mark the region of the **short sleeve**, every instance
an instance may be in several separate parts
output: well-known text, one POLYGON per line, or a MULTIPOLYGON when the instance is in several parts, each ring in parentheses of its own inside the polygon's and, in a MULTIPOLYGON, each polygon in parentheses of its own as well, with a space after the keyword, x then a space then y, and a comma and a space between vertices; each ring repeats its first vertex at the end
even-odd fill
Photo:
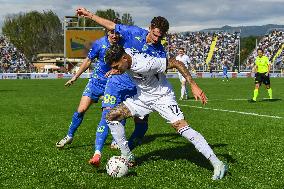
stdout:
POLYGON ((120 24, 116 24, 115 27, 115 32, 118 32, 122 37, 126 39, 127 38, 128 38, 133 35, 133 33, 137 32, 138 31, 142 29, 136 26, 132 26, 120 24))
POLYGON ((100 47, 100 45, 97 41, 92 44, 92 48, 90 49, 87 57, 92 60, 96 58, 97 56, 98 58, 100 47))

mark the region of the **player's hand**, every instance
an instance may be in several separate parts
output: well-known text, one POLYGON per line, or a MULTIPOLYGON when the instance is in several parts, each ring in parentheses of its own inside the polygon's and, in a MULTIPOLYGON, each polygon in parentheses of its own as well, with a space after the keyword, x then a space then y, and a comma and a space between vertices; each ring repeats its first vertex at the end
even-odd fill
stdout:
POLYGON ((114 69, 112 69, 106 73, 105 76, 106 77, 110 77, 112 75, 116 75, 121 74, 121 71, 114 69))
POLYGON ((269 76, 269 73, 268 72, 264 75, 269 76))
POLYGON ((205 94, 199 87, 195 82, 192 82, 190 83, 191 87, 192 93, 195 98, 195 100, 199 100, 198 99, 202 102, 201 103, 205 105, 207 102, 207 98, 205 94))
POLYGON ((70 80, 65 83, 65 86, 68 87, 72 85, 77 79, 76 77, 72 77, 70 80))
POLYGON ((77 16, 90 17, 90 13, 91 15, 90 11, 89 11, 85 8, 81 7, 77 9, 76 10, 76 14, 77 16))

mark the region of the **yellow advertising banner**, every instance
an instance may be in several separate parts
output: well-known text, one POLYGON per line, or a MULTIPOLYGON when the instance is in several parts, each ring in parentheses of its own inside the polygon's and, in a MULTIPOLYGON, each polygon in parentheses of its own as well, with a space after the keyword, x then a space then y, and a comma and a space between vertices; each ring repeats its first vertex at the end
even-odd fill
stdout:
POLYGON ((85 58, 90 48, 92 43, 96 40, 100 38, 105 35, 105 34, 104 30, 89 30, 85 31, 81 30, 67 30, 66 33, 66 54, 67 58, 85 58))

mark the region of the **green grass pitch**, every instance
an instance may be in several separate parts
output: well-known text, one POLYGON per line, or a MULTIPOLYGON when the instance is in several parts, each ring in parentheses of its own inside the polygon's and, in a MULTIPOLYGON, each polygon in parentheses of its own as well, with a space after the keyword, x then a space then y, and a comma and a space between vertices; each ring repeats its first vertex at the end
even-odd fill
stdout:
MULTIPOLYGON (((113 179, 105 173, 105 164, 110 157, 120 153, 109 148, 111 137, 108 138, 107 143, 104 149, 101 167, 97 169, 89 165, 88 161, 93 153, 92 147, 95 135, 96 127, 100 119, 100 104, 93 105, 86 114, 83 122, 76 135, 72 144, 60 150, 55 147, 55 143, 60 139, 65 136, 72 116, 77 107, 83 90, 87 82, 87 79, 81 79, 74 85, 69 88, 64 87, 65 80, 0 80, 0 188, 121 188, 159 188, 163 189, 168 188, 230 188, 259 189, 284 188, 284 78, 271 78, 274 101, 265 100, 268 94, 262 85, 257 103, 250 103, 246 100, 252 97, 254 83, 252 78, 247 79, 232 79, 228 82, 224 82, 220 79, 195 79, 201 88, 205 91, 209 100, 205 107, 192 99, 179 102, 186 118, 193 128, 200 132, 206 139, 220 159, 228 163, 229 167, 229 174, 221 181, 211 181, 213 171, 210 163, 197 152, 191 144, 181 137, 156 113, 150 114, 149 128, 142 145, 134 150, 139 165, 131 169, 127 177, 113 179)), ((169 81, 173 84, 179 99, 179 82, 176 78, 169 81)), ((133 131, 133 122, 129 119, 126 128, 128 136, 133 131)))

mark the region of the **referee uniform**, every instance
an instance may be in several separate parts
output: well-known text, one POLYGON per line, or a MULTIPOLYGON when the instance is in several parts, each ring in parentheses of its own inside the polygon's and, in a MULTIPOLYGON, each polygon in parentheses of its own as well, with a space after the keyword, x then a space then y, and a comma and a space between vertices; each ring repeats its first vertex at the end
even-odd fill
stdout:
POLYGON ((252 99, 255 103, 259 92, 259 86, 263 83, 264 83, 267 89, 269 97, 269 99, 272 99, 272 90, 270 87, 270 76, 269 78, 270 64, 269 59, 268 57, 263 55, 264 56, 257 56, 255 62, 255 64, 257 68, 255 76, 255 86, 253 98, 254 99, 252 99))

